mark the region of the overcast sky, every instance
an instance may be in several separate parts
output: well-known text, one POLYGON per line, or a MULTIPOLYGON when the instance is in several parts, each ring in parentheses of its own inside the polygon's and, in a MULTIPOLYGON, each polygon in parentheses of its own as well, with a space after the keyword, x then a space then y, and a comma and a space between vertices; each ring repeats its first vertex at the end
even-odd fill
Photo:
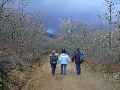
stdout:
POLYGON ((37 11, 38 10, 44 11, 45 12, 49 11, 54 12, 69 12, 67 13, 72 12, 84 12, 89 11, 93 12, 98 11, 98 13, 103 6, 103 1, 105 0, 31 0, 32 3, 30 4, 33 6, 31 6, 33 10, 37 11))
MULTIPOLYGON (((97 17, 97 15, 102 13, 104 5, 104 0, 30 0, 30 2, 31 2, 27 8, 29 9, 26 9, 30 12, 39 12, 45 16, 49 16, 50 19, 49 19, 49 23, 53 22, 57 22, 57 17, 65 16, 66 18, 67 16, 70 17, 68 16, 80 18, 81 21, 83 18, 83 22, 85 20, 89 21, 93 21, 94 22, 97 17)), ((46 18, 45 22, 48 18, 46 17, 46 18)))

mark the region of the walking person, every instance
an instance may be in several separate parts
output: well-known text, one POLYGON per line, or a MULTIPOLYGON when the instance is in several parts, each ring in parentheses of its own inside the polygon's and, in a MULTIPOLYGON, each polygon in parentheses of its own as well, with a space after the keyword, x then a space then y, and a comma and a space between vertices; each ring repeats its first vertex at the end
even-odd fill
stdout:
POLYGON ((56 67, 58 59, 58 55, 55 50, 53 50, 50 56, 50 61, 51 67, 52 75, 55 76, 56 67))
POLYGON ((79 50, 79 47, 74 53, 73 58, 72 56, 72 61, 74 61, 76 66, 76 74, 79 75, 80 75, 81 71, 81 64, 84 59, 85 58, 83 53, 79 50))
POLYGON ((67 66, 70 61, 70 58, 65 49, 62 49, 62 52, 59 57, 59 62, 61 65, 61 73, 62 75, 66 75, 67 70, 67 66))

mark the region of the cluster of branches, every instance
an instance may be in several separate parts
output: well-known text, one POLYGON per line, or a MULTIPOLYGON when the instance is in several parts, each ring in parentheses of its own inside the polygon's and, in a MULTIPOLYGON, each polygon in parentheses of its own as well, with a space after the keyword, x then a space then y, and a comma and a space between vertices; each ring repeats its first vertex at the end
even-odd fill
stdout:
MULTIPOLYGON (((11 47, 9 46, 19 49, 20 47, 20 50, 24 50, 25 51, 28 47, 29 49, 27 50, 36 49, 34 48, 42 49, 44 45, 41 45, 45 43, 41 43, 48 38, 44 36, 46 36, 45 29, 43 25, 39 16, 34 16, 26 14, 23 15, 23 11, 21 11, 21 9, 17 11, 18 10, 12 9, 5 9, 4 12, 1 12, 0 15, 1 19, 0 17, 0 39, 1 43, 0 41, 1 46, 7 47, 11 47)), ((0 0, 0 5, 2 11, 3 9, 3 8, 8 7, 7 4, 8 3, 13 0, 2 0, 1 2, 0 0)))
MULTIPOLYGON (((10 2, 13 0, 0 0, 0 49, 5 49, 3 50, 9 49, 13 50, 15 53, 15 55, 7 56, 5 56, 5 58, 7 57, 9 58, 5 61, 7 62, 9 61, 11 62, 9 63, 14 62, 16 66, 19 65, 21 69, 22 68, 25 66, 30 66, 36 61, 34 60, 39 60, 40 62, 41 54, 44 53, 43 51, 47 50, 48 46, 47 47, 48 39, 46 33, 46 29, 45 29, 43 24, 42 23, 40 16, 36 15, 25 14, 22 8, 23 3, 21 6, 19 10, 17 10, 13 8, 9 8, 9 3, 11 4, 15 4, 10 2), (14 60, 10 60, 10 57, 14 58, 12 59, 14 60)), ((4 73, 0 71, 0 79, 2 79, 2 81, 0 80, 0 90, 9 90, 7 86, 6 86, 8 81, 3 82, 4 78, 3 78, 2 77, 4 76, 4 73)), ((0 63, 1 64, 0 66, 3 65, 1 55, 0 58, 1 58, 0 63)), ((6 64, 4 66, 8 67, 10 66, 6 64)), ((1 70, 2 69, 4 71, 2 66, 1 70)), ((7 75, 6 78, 8 77, 7 75)), ((7 53, 9 53, 8 51, 7 53)), ((13 88, 12 90, 14 90, 13 88)), ((17 90, 16 88, 15 90, 17 90)))

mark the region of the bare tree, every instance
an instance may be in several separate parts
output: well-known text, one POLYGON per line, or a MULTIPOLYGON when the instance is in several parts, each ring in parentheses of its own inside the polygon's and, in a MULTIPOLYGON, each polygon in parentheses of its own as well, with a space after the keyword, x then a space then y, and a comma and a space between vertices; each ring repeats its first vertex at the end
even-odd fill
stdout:
POLYGON ((0 9, 3 9, 6 4, 12 0, 1 0, 0 3, 0 9))
POLYGON ((109 39, 109 46, 111 49, 112 41, 111 43, 112 36, 111 32, 113 24, 114 14, 114 0, 105 0, 106 11, 105 12, 105 18, 108 22, 109 26, 109 31, 110 29, 109 34, 107 38, 109 39))
POLYGON ((112 40, 112 35, 111 30, 114 29, 115 24, 118 22, 118 17, 120 9, 120 0, 104 0, 105 2, 105 16, 104 14, 106 21, 107 19, 107 21, 109 25, 109 31, 110 29, 109 34, 107 37, 109 39, 108 43, 109 41, 109 45, 110 49, 112 46, 112 42, 111 38, 112 40))

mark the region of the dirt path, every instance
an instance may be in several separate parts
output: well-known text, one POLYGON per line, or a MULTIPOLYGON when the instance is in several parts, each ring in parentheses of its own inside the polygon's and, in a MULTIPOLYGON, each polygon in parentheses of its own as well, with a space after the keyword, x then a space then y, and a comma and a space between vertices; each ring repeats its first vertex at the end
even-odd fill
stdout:
POLYGON ((57 66, 57 73, 55 77, 53 77, 51 76, 50 67, 49 63, 45 63, 42 67, 43 68, 37 67, 35 70, 32 75, 31 81, 30 79, 27 84, 23 89, 24 90, 119 90, 119 85, 116 85, 116 86, 110 82, 107 81, 103 79, 102 75, 101 75, 97 73, 90 72, 89 69, 87 69, 85 65, 82 65, 82 72, 80 76, 75 75, 74 65, 73 63, 68 66, 68 71, 67 75, 63 77, 63 76, 60 75, 60 65, 57 66))

